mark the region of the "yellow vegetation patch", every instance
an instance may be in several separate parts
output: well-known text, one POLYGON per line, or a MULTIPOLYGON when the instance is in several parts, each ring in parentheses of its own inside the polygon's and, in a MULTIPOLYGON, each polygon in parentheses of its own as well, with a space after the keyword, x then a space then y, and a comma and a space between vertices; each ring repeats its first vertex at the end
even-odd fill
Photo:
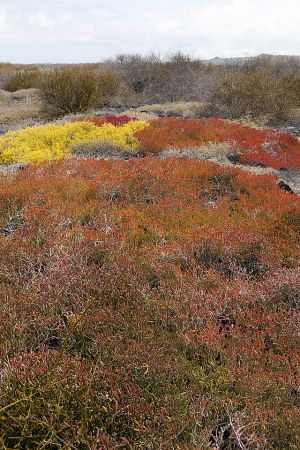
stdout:
POLYGON ((134 132, 143 129, 149 124, 144 121, 131 121, 121 127, 117 127, 111 124, 105 124, 100 127, 88 122, 78 122, 68 123, 61 125, 50 125, 35 127, 31 127, 20 130, 8 132, 0 138, 0 163, 10 163, 14 162, 23 163, 33 163, 62 158, 70 155, 69 149, 72 144, 89 142, 97 140, 108 140, 113 142, 118 145, 130 149, 138 148, 138 141, 134 136, 134 132))

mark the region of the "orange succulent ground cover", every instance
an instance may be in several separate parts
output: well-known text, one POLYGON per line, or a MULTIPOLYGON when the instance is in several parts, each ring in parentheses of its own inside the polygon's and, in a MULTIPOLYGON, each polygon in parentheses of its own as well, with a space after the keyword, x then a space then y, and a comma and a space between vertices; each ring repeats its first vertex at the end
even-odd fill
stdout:
POLYGON ((141 148, 148 154, 156 154, 167 148, 175 148, 198 147, 212 143, 230 142, 233 148, 242 153, 240 162, 244 164, 254 165, 263 165, 277 169, 283 168, 296 169, 300 169, 300 141, 292 134, 279 132, 273 129, 257 129, 219 119, 189 119, 167 118, 161 118, 150 121, 149 126, 136 133, 136 137, 139 139, 141 148))
MULTIPOLYGON (((299 448, 299 397, 300 199, 279 190, 271 175, 256 176, 234 168, 223 168, 212 163, 176 158, 144 158, 128 161, 67 159, 29 167, 15 176, 0 177, 0 303, 0 389, 0 441, 4 448, 141 448, 184 449, 221 448, 299 448)), ((178 123, 190 129, 186 142, 197 141, 198 125, 194 122, 177 122, 176 132, 171 130, 172 119, 150 124, 158 150, 178 137, 178 123)), ((139 134, 144 146, 149 145, 148 128, 139 134)))

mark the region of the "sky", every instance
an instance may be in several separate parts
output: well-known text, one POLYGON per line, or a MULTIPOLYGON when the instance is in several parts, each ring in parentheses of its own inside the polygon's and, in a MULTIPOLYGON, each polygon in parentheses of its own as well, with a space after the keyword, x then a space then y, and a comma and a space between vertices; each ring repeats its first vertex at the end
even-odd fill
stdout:
POLYGON ((57 63, 96 62, 121 53, 135 53, 148 54, 152 52, 163 54, 178 51, 187 52, 193 56, 205 59, 217 57, 253 56, 262 53, 300 55, 300 34, 299 30, 300 0, 113 0, 0 0, 0 61, 19 63, 57 63))

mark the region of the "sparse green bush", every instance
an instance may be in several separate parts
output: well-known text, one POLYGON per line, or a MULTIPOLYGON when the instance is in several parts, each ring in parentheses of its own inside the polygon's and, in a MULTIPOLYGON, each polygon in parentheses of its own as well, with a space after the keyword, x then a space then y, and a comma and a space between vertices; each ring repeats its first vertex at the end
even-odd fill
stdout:
POLYGON ((81 68, 77 67, 75 71, 74 65, 69 67, 57 68, 43 73, 40 82, 41 95, 46 107, 50 108, 58 113, 75 113, 85 111, 96 101, 97 91, 96 78, 92 71, 83 67, 81 68))
POLYGON ((120 84, 119 77, 111 71, 104 72, 98 75, 92 69, 87 66, 68 66, 70 67, 57 68, 43 73, 39 86, 41 90, 41 95, 46 107, 58 113, 73 113, 82 112, 99 103, 103 105, 112 97, 116 94, 120 84))

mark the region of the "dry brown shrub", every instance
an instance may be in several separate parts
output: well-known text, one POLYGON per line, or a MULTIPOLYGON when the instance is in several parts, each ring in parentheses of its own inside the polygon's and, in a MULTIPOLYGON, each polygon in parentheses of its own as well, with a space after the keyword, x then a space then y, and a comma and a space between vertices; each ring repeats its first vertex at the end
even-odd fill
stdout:
POLYGON ((212 103, 216 106, 217 110, 232 119, 236 119, 247 116, 256 119, 261 117, 266 118, 269 123, 277 123, 286 121, 290 114, 292 108, 296 106, 299 101, 297 97, 299 78, 292 74, 287 74, 277 79, 271 75, 255 72, 239 72, 235 73, 227 73, 221 78, 217 84, 212 97, 212 103))
POLYGON ((25 89, 36 88, 38 84, 39 73, 39 69, 30 69, 26 70, 22 70, 14 72, 7 78, 3 85, 4 90, 11 92, 15 92, 19 90, 25 89))
POLYGON ((86 111, 93 106, 98 104, 103 105, 117 93, 120 84, 119 77, 111 71, 106 71, 98 74, 88 66, 67 66, 45 71, 41 77, 39 85, 41 91, 41 95, 45 105, 49 110, 59 114, 72 114, 86 111))

